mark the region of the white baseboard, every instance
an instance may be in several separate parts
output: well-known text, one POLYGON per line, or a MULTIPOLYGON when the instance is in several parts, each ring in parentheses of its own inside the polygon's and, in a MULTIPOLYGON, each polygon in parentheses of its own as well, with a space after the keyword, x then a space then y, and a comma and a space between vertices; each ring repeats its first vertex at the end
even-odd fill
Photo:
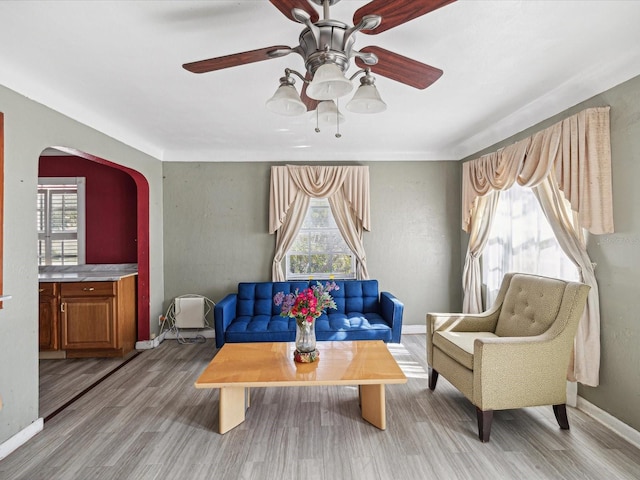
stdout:
POLYGON ((150 340, 142 341, 137 341, 135 345, 135 350, 143 350, 157 348, 164 340, 167 332, 163 332, 158 336, 150 340))
MULTIPOLYGON (((177 339, 178 337, 175 331, 170 331, 168 330, 163 332, 156 338, 149 340, 136 342, 135 347, 136 350, 143 350, 157 348, 164 340, 177 339)), ((180 329, 179 332, 180 337, 186 339, 193 338, 199 335, 208 338, 215 338, 215 331, 212 329, 180 329)))
MULTIPOLYGON (((208 328, 206 329, 180 329, 179 332, 180 337, 185 338, 193 338, 197 336, 202 336, 206 338, 215 338, 215 330, 208 328)), ((166 334, 164 339, 177 339, 178 337, 174 331, 167 331, 162 333, 166 334)))
POLYGON ((601 423, 606 427, 622 437, 626 440, 634 445, 638 448, 640 448, 640 432, 631 427, 578 395, 577 400, 577 408, 601 423))
POLYGON ((38 419, 0 445, 0 460, 6 457, 29 440, 34 436, 43 430, 44 422, 43 418, 38 418, 38 419))
POLYGON ((419 325, 403 325, 402 328, 401 333, 404 334, 426 334, 426 324, 422 325, 417 324, 419 325))

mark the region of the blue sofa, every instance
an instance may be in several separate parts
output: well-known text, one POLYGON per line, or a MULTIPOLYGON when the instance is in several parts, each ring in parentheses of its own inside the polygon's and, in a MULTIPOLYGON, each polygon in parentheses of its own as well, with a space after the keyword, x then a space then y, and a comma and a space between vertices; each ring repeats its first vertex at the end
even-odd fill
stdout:
MULTIPOLYGON (((378 280, 348 280, 335 282, 340 288, 330 292, 336 303, 337 309, 330 309, 316 320, 316 337, 318 341, 378 340, 396 343, 400 342, 404 304, 388 292, 378 293, 378 280)), ((316 284, 316 280, 297 282, 276 282, 238 283, 238 292, 228 295, 215 305, 214 312, 216 345, 219 349, 224 343, 269 342, 295 342, 295 319, 280 317, 280 308, 274 304, 273 297, 277 292, 291 293, 302 290, 316 284)))

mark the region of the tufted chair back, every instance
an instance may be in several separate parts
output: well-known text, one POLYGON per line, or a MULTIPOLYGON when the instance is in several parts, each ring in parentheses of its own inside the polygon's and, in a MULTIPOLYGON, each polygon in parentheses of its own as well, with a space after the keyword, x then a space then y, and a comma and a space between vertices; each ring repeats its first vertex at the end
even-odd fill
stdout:
POLYGON ((539 335, 547 331, 557 318, 564 295, 566 282, 556 279, 515 274, 511 278, 506 292, 495 330, 496 335, 502 337, 511 337, 534 336, 539 335))

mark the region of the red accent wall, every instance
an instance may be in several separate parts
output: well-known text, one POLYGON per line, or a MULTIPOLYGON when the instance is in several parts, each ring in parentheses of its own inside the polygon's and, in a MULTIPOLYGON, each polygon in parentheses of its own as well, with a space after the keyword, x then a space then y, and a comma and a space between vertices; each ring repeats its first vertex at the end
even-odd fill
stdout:
POLYGON ((86 264, 122 263, 138 263, 137 236, 138 209, 137 200, 137 188, 134 179, 124 171, 79 157, 69 156, 41 156, 39 163, 39 177, 86 177, 86 264))

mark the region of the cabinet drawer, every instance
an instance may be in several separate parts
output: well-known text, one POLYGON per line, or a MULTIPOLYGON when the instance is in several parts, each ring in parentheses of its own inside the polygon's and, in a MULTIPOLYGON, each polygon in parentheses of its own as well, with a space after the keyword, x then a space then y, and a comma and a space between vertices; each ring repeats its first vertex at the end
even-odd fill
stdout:
POLYGON ((116 292, 116 282, 73 282, 69 283, 61 283, 61 297, 94 296, 114 296, 116 292))
POLYGON ((57 295, 57 288, 58 284, 56 283, 39 283, 39 293, 40 295, 53 296, 57 295))

